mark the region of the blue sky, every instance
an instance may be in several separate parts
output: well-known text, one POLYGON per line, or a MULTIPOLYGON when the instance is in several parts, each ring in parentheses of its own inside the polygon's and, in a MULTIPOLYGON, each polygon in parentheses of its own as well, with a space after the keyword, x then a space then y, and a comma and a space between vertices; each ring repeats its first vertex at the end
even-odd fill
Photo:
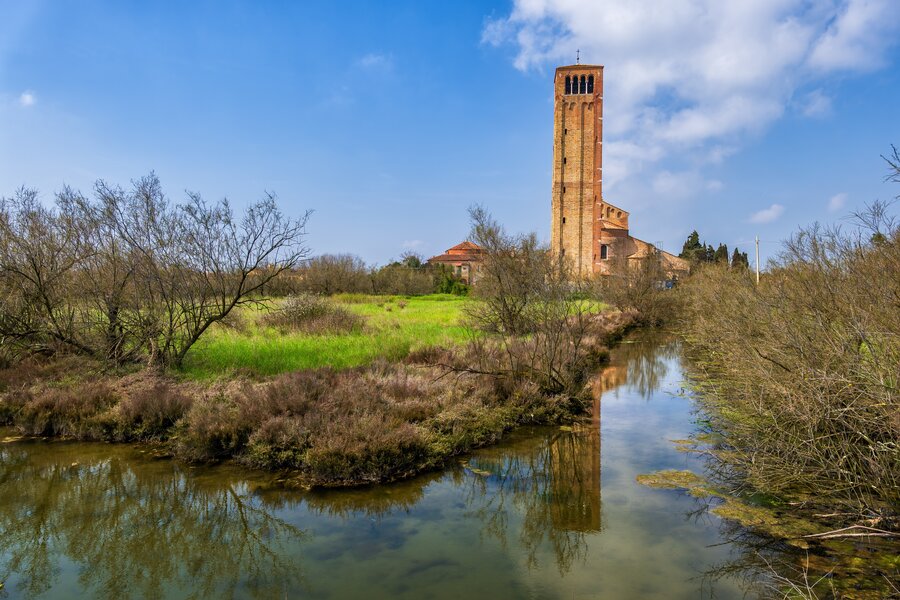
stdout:
POLYGON ((874 198, 889 199, 900 191, 882 181, 886 168, 879 157, 900 141, 900 16, 892 0, 691 0, 614 2, 603 0, 521 0, 497 2, 38 2, 0 0, 0 195, 11 195, 18 186, 37 187, 48 201, 64 183, 88 191, 96 178, 124 184, 154 169, 175 201, 189 188, 212 200, 226 196, 238 207, 272 190, 288 213, 314 209, 307 238, 313 252, 349 252, 381 264, 409 249, 431 256, 466 237, 468 205, 482 203, 511 229, 549 235, 553 67, 572 62, 577 47, 586 62, 605 64, 605 199, 630 211, 632 234, 677 252, 690 230, 697 228, 704 239, 749 249, 754 235, 761 236, 764 257, 778 250, 777 241, 812 221, 833 222, 874 198))

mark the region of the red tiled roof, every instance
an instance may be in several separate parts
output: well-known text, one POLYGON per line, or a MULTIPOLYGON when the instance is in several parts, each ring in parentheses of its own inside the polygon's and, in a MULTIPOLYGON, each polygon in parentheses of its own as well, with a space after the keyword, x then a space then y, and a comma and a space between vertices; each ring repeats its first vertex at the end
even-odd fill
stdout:
POLYGON ((477 262, 483 259, 484 250, 479 246, 469 241, 465 241, 449 249, 443 254, 429 258, 427 262, 452 262, 456 263, 467 262, 477 262))
POLYGON ((447 253, 450 253, 455 250, 458 251, 472 251, 481 252, 484 250, 479 246, 469 241, 465 241, 447 250, 447 253))

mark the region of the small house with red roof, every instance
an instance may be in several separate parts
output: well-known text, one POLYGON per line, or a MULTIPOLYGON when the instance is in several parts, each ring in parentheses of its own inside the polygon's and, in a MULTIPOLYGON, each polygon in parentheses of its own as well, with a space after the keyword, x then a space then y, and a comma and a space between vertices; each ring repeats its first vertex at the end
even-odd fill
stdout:
POLYGON ((451 248, 447 249, 445 253, 429 258, 427 262, 432 265, 445 265, 451 269, 454 275, 467 284, 472 283, 477 276, 477 269, 484 259, 484 249, 469 241, 465 241, 451 248))

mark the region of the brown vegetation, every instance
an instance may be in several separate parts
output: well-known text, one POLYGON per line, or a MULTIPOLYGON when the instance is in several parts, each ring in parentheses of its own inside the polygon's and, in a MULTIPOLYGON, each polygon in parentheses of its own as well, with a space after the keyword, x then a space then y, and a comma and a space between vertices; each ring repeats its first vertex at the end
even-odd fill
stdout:
POLYGON ((704 373, 704 401, 713 415, 712 427, 725 433, 727 444, 717 452, 722 469, 748 491, 843 506, 839 511, 846 517, 874 518, 888 528, 900 509, 900 386, 900 226, 886 217, 885 205, 877 204, 857 217, 858 231, 813 226, 793 236, 757 286, 746 271, 714 267, 701 270, 682 286, 688 338, 704 373))
POLYGON ((266 315, 263 320, 265 324, 276 327, 284 331, 301 331, 311 334, 329 334, 346 333, 361 329, 364 323, 364 318, 348 310, 332 303, 325 298, 309 294, 299 294, 285 299, 279 307, 266 315))
POLYGON ((614 258, 610 268, 610 274, 599 278, 593 283, 596 287, 596 295, 606 302, 622 311, 630 311, 635 313, 640 323, 650 326, 658 326, 671 321, 678 311, 678 299, 671 289, 667 289, 665 283, 669 279, 658 251, 654 249, 646 257, 631 264, 627 258, 620 257, 614 258))
MULTIPOLYGON (((233 458, 253 467, 290 470, 302 484, 331 486, 394 480, 441 465, 454 455, 495 441, 515 425, 572 420, 586 408, 580 393, 553 393, 540 379, 499 369, 490 373, 477 373, 465 367, 483 359, 481 346, 456 351, 432 349, 412 357, 404 364, 377 363, 368 367, 338 371, 327 369, 294 372, 262 382, 239 380, 209 384, 179 383, 145 371, 117 379, 108 376, 67 383, 65 373, 56 371, 56 378, 23 382, 8 371, 0 372, 10 378, 0 399, 0 421, 32 435, 57 435, 96 440, 154 440, 165 443, 171 454, 189 461, 207 461, 233 458)), ((617 314, 592 316, 581 348, 595 357, 605 354, 604 346, 628 325, 627 317, 617 314)))
POLYGON ((270 287, 270 292, 280 292, 277 296, 304 293, 324 295, 347 293, 398 295, 422 295, 444 290, 439 289, 445 275, 442 269, 426 265, 418 255, 407 253, 399 260, 383 266, 368 265, 359 257, 348 254, 325 254, 310 259, 275 287, 270 287))
MULTIPOLYGON (((535 234, 511 236, 483 209, 477 207, 470 210, 472 225, 471 239, 484 250, 479 278, 474 287, 475 301, 466 308, 472 330, 486 334, 473 339, 470 346, 471 361, 457 369, 493 375, 498 381, 530 380, 544 393, 578 396, 589 365, 597 363, 601 357, 593 354, 598 345, 590 343, 596 303, 586 294, 589 290, 575 280, 569 262, 539 243, 535 234)), ((634 314, 619 317, 632 321, 634 314)))

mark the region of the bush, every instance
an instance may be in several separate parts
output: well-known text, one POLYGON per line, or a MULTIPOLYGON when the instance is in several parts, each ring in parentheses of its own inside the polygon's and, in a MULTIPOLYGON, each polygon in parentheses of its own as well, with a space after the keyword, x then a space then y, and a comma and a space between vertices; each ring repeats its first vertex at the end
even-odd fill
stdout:
POLYGON ((23 391, 7 395, 3 410, 6 421, 14 423, 19 430, 28 435, 76 437, 82 439, 101 439, 103 426, 98 416, 117 402, 118 398, 113 388, 104 382, 91 382, 66 388, 44 389, 33 392, 23 391))
POLYGON ((148 384, 131 387, 125 397, 118 405, 118 412, 123 436, 127 439, 166 439, 173 427, 191 408, 192 398, 186 393, 169 382, 161 379, 152 379, 148 384))
POLYGON ((369 276, 369 269, 361 258, 350 254, 332 255, 326 254, 309 259, 304 265, 297 270, 296 285, 299 290, 311 293, 329 295, 340 293, 363 293, 372 292, 372 287, 369 276))
POLYGON ((372 273, 372 291, 378 294, 411 296, 428 294, 434 292, 434 283, 433 278, 429 270, 423 267, 416 268, 401 264, 391 264, 376 270, 372 273))
POLYGON ((364 323, 364 318, 350 311, 335 305, 324 298, 310 294, 300 294, 286 299, 281 307, 266 315, 262 321, 266 324, 287 331, 300 331, 312 334, 328 334, 347 333, 360 330, 364 323))
POLYGON ((596 280, 597 295, 607 303, 622 311, 634 312, 639 323, 651 326, 659 326, 672 320, 677 313, 677 306, 678 297, 674 291, 666 288, 665 281, 669 278, 660 259, 650 256, 632 265, 627 259, 621 259, 612 264, 611 273, 596 280))
POLYGON ((180 433, 178 441, 178 453, 189 460, 206 461, 221 459, 236 455, 244 449, 254 426, 246 420, 240 406, 247 401, 242 390, 230 389, 216 392, 195 400, 185 420, 187 424, 180 433))
POLYGON ((281 414, 267 419, 260 426, 249 438, 243 461, 250 466, 268 468, 303 468, 305 456, 310 446, 310 432, 303 424, 301 418, 281 414))
POLYGON ((859 513, 883 511, 885 503, 900 511, 900 391, 897 367, 900 363, 900 323, 897 300, 900 296, 900 226, 883 220, 883 210, 878 207, 863 217, 875 229, 856 233, 814 227, 801 231, 790 240, 757 287, 747 271, 708 267, 686 281, 683 286, 687 336, 709 383, 704 399, 712 414, 714 426, 724 432, 729 445, 723 465, 753 489, 778 495, 805 494, 846 504, 859 513))

